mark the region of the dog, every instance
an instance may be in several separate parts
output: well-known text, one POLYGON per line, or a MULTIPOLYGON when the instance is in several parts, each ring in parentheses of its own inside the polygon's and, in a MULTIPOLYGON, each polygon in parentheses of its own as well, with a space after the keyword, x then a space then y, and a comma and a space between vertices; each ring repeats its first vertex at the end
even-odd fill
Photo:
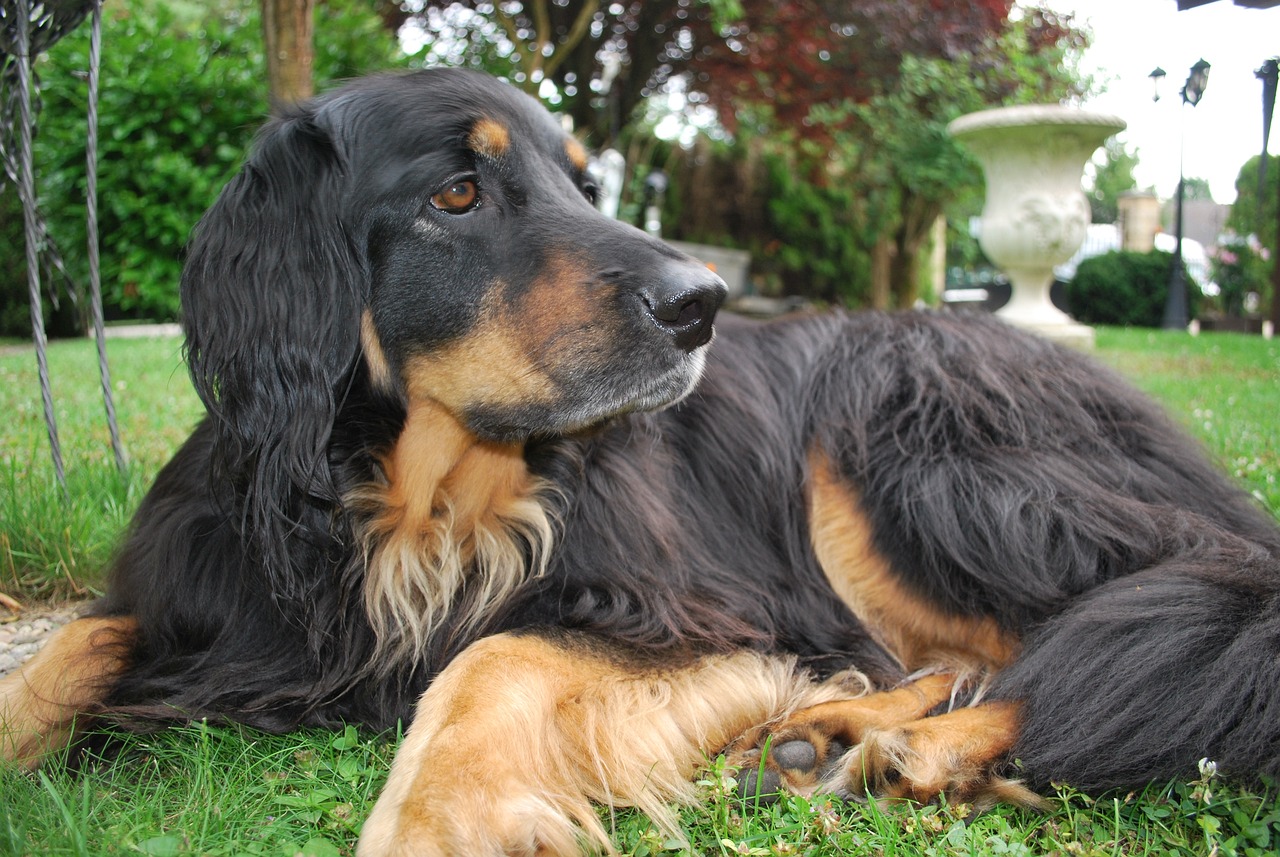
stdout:
POLYGON ((1280 528, 1150 401, 1086 357, 985 318, 942 312, 809 314, 762 323, 719 314, 726 287, 708 267, 596 211, 586 152, 535 100, 479 72, 432 70, 356 81, 269 122, 248 160, 195 230, 181 284, 189 370, 208 413, 144 498, 112 569, 107 594, 0 687, 3 756, 28 765, 71 740, 72 723, 99 716, 132 725, 207 717, 273 731, 356 722, 376 730, 412 723, 359 843, 360 855, 569 854, 609 844, 594 804, 637 805, 669 828, 672 803, 693 799, 691 776, 719 752, 741 768, 744 790, 1032 803, 1052 780, 1095 791, 1190 775, 1204 756, 1239 778, 1280 771, 1280 528))

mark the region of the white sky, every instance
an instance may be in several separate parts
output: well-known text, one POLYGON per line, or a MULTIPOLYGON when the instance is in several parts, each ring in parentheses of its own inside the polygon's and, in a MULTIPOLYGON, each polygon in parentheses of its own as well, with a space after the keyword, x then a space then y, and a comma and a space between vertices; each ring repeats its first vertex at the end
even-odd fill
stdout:
MULTIPOLYGON (((1243 162, 1262 151, 1262 83, 1253 74, 1268 58, 1280 55, 1280 7, 1264 10, 1242 8, 1224 0, 1179 13, 1175 0, 1043 0, 1054 11, 1071 12, 1093 32, 1092 44, 1083 57, 1082 71, 1094 73, 1107 90, 1086 102, 1085 107, 1122 117, 1129 125, 1119 138, 1141 159, 1135 174, 1140 187, 1153 187, 1164 198, 1174 195, 1178 177, 1179 129, 1185 120, 1185 175, 1208 179, 1215 201, 1228 204, 1235 199, 1234 181, 1243 162), (1209 81, 1198 107, 1182 106, 1179 93, 1193 64, 1201 57, 1211 64, 1209 81), (1166 71, 1159 102, 1153 102, 1149 73, 1158 66, 1166 71)), ((1274 118, 1268 151, 1280 154, 1280 117, 1274 118)))

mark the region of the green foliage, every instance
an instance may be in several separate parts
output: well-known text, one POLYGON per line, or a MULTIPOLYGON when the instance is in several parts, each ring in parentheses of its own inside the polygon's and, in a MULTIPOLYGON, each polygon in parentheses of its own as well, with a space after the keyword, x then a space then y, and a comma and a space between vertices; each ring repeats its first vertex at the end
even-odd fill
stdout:
POLYGON ((130 461, 129 473, 119 474, 111 452, 97 367, 96 343, 87 339, 50 342, 48 361, 67 477, 66 496, 58 488, 51 464, 33 353, 29 347, 0 355, 0 412, 7 415, 0 438, 0 590, 25 598, 56 598, 98 591, 119 538, 154 475, 193 428, 203 409, 191 386, 181 358, 181 340, 172 337, 157 339, 109 339, 108 346, 118 423, 130 461))
POLYGON ((0 768, 0 855, 98 855, 139 854, 166 857, 185 855, 261 855, 265 857, 335 857, 348 853, 389 768, 394 736, 360 736, 350 727, 338 732, 301 731, 282 736, 198 723, 147 736, 117 735, 106 757, 89 754, 77 771, 58 760, 35 776, 10 768, 0 768))
POLYGON ((867 255, 862 249, 867 239, 859 240, 858 232, 865 230, 867 200, 860 199, 849 184, 837 181, 821 184, 806 180, 797 171, 794 161, 784 153, 773 151, 763 158, 768 177, 767 210, 768 232, 774 240, 763 246, 760 261, 770 266, 780 277, 785 292, 853 305, 863 302, 866 286, 867 255))
POLYGON ((1213 278, 1221 290, 1219 298, 1224 312, 1229 315, 1238 317, 1244 313, 1247 298, 1251 294, 1263 297, 1270 291, 1271 254, 1254 236, 1247 239, 1231 234, 1225 238, 1214 253, 1212 260, 1213 278))
MULTIPOLYGON (((30 323, 27 276, 25 262, 25 239, 22 209, 13 186, 6 184, 0 191, 0 247, 8 248, 4 258, 5 265, 0 266, 0 335, 29 336, 31 331, 30 323)), ((47 300, 44 307, 47 313, 48 307, 47 300)))
MULTIPOLYGON (((314 74, 318 93, 354 77, 407 66, 407 60, 396 39, 376 12, 377 3, 370 3, 366 0, 321 0, 316 6, 314 28, 314 74)), ((256 11, 260 0, 246 0, 256 11)))
POLYGON ((1187 177, 1183 180, 1184 184, 1184 197, 1186 201, 1205 201, 1212 202, 1213 200, 1210 184, 1207 179, 1196 177, 1187 177))
POLYGON ((1100 162, 1095 155, 1092 188, 1089 199, 1093 223, 1115 223, 1118 219, 1118 199, 1121 193, 1136 188, 1134 170, 1139 162, 1138 154, 1130 152, 1122 142, 1113 137, 1105 143, 1100 162))
MULTIPOLYGON (((1103 254, 1080 262, 1074 279, 1066 286, 1066 297, 1074 317, 1087 324, 1153 327, 1161 326, 1173 256, 1164 252, 1141 253, 1121 251, 1103 254)), ((1190 315, 1195 318, 1200 293, 1188 277, 1188 300, 1190 315)))
MULTIPOLYGON (((236 167, 251 134, 252 119, 262 115, 266 89, 262 81, 257 20, 240 8, 217 6, 195 19, 182 17, 166 3, 109 7, 104 17, 104 43, 99 114, 99 213, 104 301, 134 316, 171 319, 177 315, 177 283, 186 235, 236 167)), ((41 64, 44 108, 36 152, 42 175, 42 205, 73 275, 82 284, 88 277, 84 215, 85 185, 85 118, 87 110, 88 27, 82 27, 55 46, 41 64)))
POLYGON ((1280 207, 1280 156, 1269 156, 1264 187, 1259 191, 1259 174, 1262 162, 1261 156, 1252 158, 1241 167, 1236 182, 1237 199, 1233 205, 1226 224, 1229 229, 1242 236, 1255 235, 1263 246, 1280 253, 1280 219, 1277 212, 1280 207))
MULTIPOLYGON (((268 113, 257 0, 223 0, 206 6, 161 0, 140 0, 123 6, 109 4, 104 11, 102 74, 99 105, 98 192, 104 301, 116 311, 132 317, 171 319, 178 311, 177 287, 184 245, 192 227, 237 168, 255 130, 268 113)), ((85 157, 89 28, 83 26, 56 45, 38 64, 44 106, 36 145, 42 207, 73 278, 82 285, 88 281, 85 216, 86 180, 85 157)), ((392 67, 399 50, 375 13, 357 0, 324 3, 317 15, 315 72, 319 82, 392 67)))
POLYGON ((1228 333, 1204 333, 1193 338, 1180 331, 1101 327, 1097 331, 1096 356, 1117 369, 1165 406, 1172 417, 1202 442, 1209 453, 1274 516, 1280 520, 1280 423, 1274 416, 1280 412, 1280 340, 1228 333))
MULTIPOLYGON (((326 857, 349 854, 383 784, 396 746, 395 735, 368 736, 351 729, 268 735, 233 726, 212 726, 202 722, 149 735, 117 735, 110 755, 88 754, 76 772, 57 760, 35 775, 0 767, 0 853, 97 855, 262 855, 266 857, 326 857)), ((618 853, 627 857, 734 855, 836 857, 862 854, 993 857, 1047 854, 1254 857, 1273 854, 1280 837, 1280 806, 1271 780, 1249 790, 1218 779, 1206 761, 1204 774, 1190 782, 1154 786, 1137 793, 1090 796, 1059 786, 1051 810, 1034 814, 1002 806, 977 815, 969 804, 918 805, 910 802, 848 802, 827 796, 784 796, 768 805, 738 796, 734 772, 717 758, 697 780, 699 803, 679 812, 679 835, 663 834, 646 816, 626 808, 599 811, 618 853)))
MULTIPOLYGON (((1029 41, 1033 23, 1026 17, 1010 21, 1005 31, 981 52, 943 59, 903 56, 893 86, 881 88, 864 102, 816 106, 809 115, 815 126, 831 130, 831 142, 811 138, 804 132, 772 131, 776 148, 792 153, 793 181, 783 199, 770 199, 770 211, 793 210, 808 202, 806 216, 797 220, 808 229, 788 229, 778 235, 794 258, 805 262, 805 273, 819 282, 842 279, 847 283, 865 274, 876 245, 889 246, 891 302, 904 306, 913 303, 918 280, 914 263, 937 217, 957 198, 979 208, 982 172, 967 151, 946 131, 948 123, 962 114, 998 104, 1028 103, 1063 98, 1084 85, 1071 71, 1072 44, 1033 49, 1029 41), (822 204, 841 205, 833 217, 845 222, 838 236, 812 211, 822 204), (818 264, 840 266, 836 272, 818 270, 818 264), (832 201, 833 189, 845 199, 832 201)), ((868 293, 864 282, 844 286, 842 298, 856 303, 868 293)))

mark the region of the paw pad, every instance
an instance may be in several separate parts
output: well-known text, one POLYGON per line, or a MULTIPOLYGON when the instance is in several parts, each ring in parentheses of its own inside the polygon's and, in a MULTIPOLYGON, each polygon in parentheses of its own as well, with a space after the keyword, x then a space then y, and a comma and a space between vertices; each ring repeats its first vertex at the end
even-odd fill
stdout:
POLYGON ((748 750, 739 760, 739 793, 744 798, 755 798, 770 804, 782 790, 798 793, 807 793, 836 768, 847 749, 846 745, 835 739, 815 736, 814 740, 795 738, 781 741, 769 747, 761 765, 762 750, 758 747, 748 750))
POLYGON ((771 748, 769 752, 770 760, 779 768, 794 770, 808 773, 816 767, 818 753, 817 749, 811 742, 801 739, 796 739, 781 743, 771 748))

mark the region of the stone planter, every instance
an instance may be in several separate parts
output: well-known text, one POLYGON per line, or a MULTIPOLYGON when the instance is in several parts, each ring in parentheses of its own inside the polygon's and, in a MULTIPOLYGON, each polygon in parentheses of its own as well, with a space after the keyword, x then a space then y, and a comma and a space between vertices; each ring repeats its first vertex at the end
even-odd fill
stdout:
POLYGON ((1083 242, 1091 218, 1089 205, 1080 185, 1085 163, 1107 138, 1124 129, 1126 123, 1118 117, 1087 112, 1078 109, 1049 105, 1000 108, 965 115, 951 123, 948 130, 980 160, 986 176, 987 188, 979 241, 986 255, 1008 275, 1012 285, 1012 298, 997 314, 1012 323, 1053 338, 1087 346, 1093 343, 1093 330, 1075 322, 1051 303, 1049 296, 1054 267, 1070 259, 1083 242))

